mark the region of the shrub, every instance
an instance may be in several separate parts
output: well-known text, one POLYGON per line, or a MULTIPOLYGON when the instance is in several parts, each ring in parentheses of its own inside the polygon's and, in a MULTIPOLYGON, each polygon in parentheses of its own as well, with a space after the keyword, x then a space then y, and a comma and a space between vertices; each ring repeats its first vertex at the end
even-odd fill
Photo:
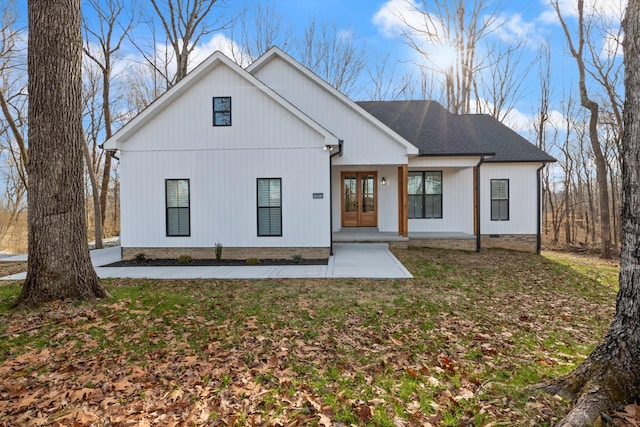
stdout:
POLYGON ((221 260, 223 247, 222 243, 218 242, 215 245, 215 256, 216 260, 221 260))
POLYGON ((249 258, 246 260, 246 264, 249 265, 256 265, 260 264, 260 260, 257 258, 249 258))
POLYGON ((139 253, 135 255, 135 260, 138 262, 145 262, 147 259, 146 255, 143 253, 139 253))
POLYGON ((177 260, 179 264, 188 264, 192 262, 193 260, 191 256, 187 255, 180 255, 177 260))
POLYGON ((293 262, 297 264, 301 262, 303 258, 302 257, 301 255, 297 254, 295 255, 293 255, 292 258, 293 262))

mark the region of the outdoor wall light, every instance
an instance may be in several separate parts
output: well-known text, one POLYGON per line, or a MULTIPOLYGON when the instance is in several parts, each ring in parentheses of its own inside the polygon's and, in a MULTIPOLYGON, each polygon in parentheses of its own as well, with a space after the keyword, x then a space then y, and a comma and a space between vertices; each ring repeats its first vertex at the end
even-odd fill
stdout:
POLYGON ((381 184, 381 186, 385 186, 386 184, 386 178, 384 177, 382 177, 380 182, 381 184))

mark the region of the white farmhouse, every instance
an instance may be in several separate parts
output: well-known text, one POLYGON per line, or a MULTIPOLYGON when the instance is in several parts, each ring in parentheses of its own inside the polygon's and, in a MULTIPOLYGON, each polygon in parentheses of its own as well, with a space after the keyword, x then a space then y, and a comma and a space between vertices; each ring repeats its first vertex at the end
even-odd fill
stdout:
POLYGON ((489 115, 452 115, 434 101, 353 102, 279 49, 274 47, 245 70, 217 51, 103 144, 120 158, 121 208, 121 241, 124 260, 143 252, 147 257, 170 258, 186 255, 196 258, 214 258, 216 244, 222 244, 224 258, 327 258, 335 241, 385 241, 400 245, 417 245, 478 250, 486 246, 538 251, 540 246, 540 169, 555 160, 489 115))

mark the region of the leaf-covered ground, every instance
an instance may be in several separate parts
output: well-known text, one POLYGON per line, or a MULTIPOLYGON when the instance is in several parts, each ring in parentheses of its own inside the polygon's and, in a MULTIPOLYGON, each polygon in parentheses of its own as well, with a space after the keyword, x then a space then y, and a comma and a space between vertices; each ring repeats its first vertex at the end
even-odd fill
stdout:
POLYGON ((603 335, 613 314, 618 270, 615 264, 551 253, 544 256, 504 251, 469 252, 408 249, 394 252, 416 278, 412 280, 355 280, 208 281, 112 280, 104 282, 115 298, 92 303, 59 302, 34 311, 13 311, 8 308, 19 292, 20 283, 0 285, 0 425, 146 426, 199 425, 443 426, 552 425, 566 412, 568 402, 526 387, 567 371, 584 358, 603 335))

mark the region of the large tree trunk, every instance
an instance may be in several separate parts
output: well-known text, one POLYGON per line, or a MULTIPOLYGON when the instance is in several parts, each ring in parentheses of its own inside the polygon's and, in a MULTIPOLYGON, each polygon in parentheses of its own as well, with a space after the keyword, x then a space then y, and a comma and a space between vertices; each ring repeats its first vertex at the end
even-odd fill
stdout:
POLYGON ((16 305, 34 306, 47 301, 66 298, 84 299, 108 296, 92 266, 88 249, 83 186, 83 132, 81 120, 81 52, 82 46, 80 0, 28 0, 28 27, 29 153, 28 173, 29 239, 27 277, 16 305))
POLYGON ((623 163, 622 190, 622 220, 620 290, 617 297, 616 312, 609 331, 603 341, 583 363, 570 373, 544 386, 549 392, 560 393, 576 398, 575 405, 559 426, 587 426, 602 412, 640 398, 640 73, 640 1, 629 1, 627 8, 624 43, 625 53, 625 86, 624 128, 622 150, 623 163))

